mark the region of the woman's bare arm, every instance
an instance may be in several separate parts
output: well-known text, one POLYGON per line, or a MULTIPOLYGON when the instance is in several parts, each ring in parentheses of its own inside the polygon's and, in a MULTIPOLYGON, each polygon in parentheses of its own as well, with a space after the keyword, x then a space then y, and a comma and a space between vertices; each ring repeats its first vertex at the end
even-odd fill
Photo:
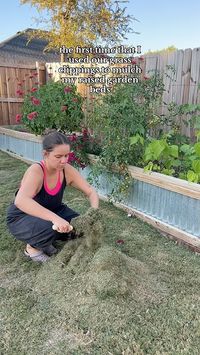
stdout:
POLYGON ((99 197, 96 191, 81 175, 76 169, 68 164, 67 164, 65 168, 65 173, 66 179, 68 184, 78 189, 84 193, 89 199, 91 207, 96 208, 96 210, 99 206, 99 197))
POLYGON ((19 209, 28 214, 37 217, 50 221, 54 221, 57 215, 51 211, 45 208, 35 201, 33 200, 33 196, 35 195, 37 191, 39 186, 41 186, 41 182, 43 178, 43 177, 39 170, 36 166, 32 166, 27 170, 25 178, 23 179, 23 183, 18 192, 15 199, 14 203, 19 209))

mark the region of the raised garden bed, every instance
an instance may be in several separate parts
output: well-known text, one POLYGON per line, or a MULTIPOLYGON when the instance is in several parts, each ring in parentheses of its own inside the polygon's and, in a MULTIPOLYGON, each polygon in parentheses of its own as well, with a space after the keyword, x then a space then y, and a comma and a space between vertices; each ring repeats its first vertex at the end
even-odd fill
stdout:
MULTIPOLYGON (((164 233, 189 246, 196 252, 200 252, 200 226, 199 222, 200 210, 200 185, 176 178, 167 176, 157 173, 144 173, 143 169, 132 166, 128 166, 133 178, 133 182, 128 196, 124 204, 116 203, 116 205, 126 210, 137 217, 141 218, 155 227, 164 233)), ((42 159, 41 150, 41 137, 29 133, 19 132, 4 128, 0 128, 0 149, 10 154, 27 162, 31 163, 42 159)), ((107 180, 106 173, 98 177, 100 185, 98 191, 100 195, 103 199, 107 199, 108 194, 110 194, 113 184, 107 180)), ((80 171, 83 176, 87 178, 90 171, 90 166, 80 171)), ((96 162, 97 156, 89 155, 92 164, 96 162)))

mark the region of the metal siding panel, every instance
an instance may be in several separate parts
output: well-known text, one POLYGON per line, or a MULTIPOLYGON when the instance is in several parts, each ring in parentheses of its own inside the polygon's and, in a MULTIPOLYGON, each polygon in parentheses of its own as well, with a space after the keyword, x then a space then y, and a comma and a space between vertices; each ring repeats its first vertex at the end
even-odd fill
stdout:
MULTIPOLYGON (((123 203, 128 206, 136 209, 170 225, 178 228, 195 236, 200 238, 200 225, 199 221, 200 213, 200 200, 194 199, 190 197, 186 196, 143 182, 134 179, 132 185, 131 185, 129 194, 123 203)), ((37 142, 28 141, 24 141, 24 144, 21 143, 20 139, 0 134, 0 148, 5 151, 9 150, 28 159, 39 161, 42 159, 42 144, 37 142)), ((98 178, 100 185, 98 192, 104 196, 110 194, 117 178, 116 174, 107 173, 102 175, 98 178), (112 179, 108 178, 112 175, 112 179)), ((83 169, 79 169, 81 175, 87 178, 91 170, 90 166, 83 169)))

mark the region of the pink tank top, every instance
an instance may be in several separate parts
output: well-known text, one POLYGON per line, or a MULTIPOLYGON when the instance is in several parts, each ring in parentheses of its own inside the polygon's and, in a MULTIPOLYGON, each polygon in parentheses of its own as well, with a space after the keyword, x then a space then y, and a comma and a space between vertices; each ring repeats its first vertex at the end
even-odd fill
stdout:
POLYGON ((57 183, 55 187, 56 188, 50 189, 48 188, 46 176, 46 168, 43 160, 42 159, 41 163, 43 167, 44 175, 44 187, 46 192, 51 195, 55 195, 59 192, 62 185, 61 181, 60 180, 60 171, 59 171, 57 183))

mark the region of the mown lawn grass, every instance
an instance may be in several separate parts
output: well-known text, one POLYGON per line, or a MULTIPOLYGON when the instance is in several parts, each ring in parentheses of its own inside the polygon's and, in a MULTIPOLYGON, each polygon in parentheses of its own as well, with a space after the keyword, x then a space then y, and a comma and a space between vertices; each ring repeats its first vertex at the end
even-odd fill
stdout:
MULTIPOLYGON (((43 354, 58 355, 111 354, 115 355, 144 354, 200 354, 200 258, 187 249, 161 236, 154 228, 135 218, 128 218, 125 212, 116 208, 110 204, 101 201, 100 207, 106 228, 104 233, 105 243, 96 253, 82 251, 79 260, 72 259, 67 265, 66 254, 71 249, 76 249, 77 240, 66 244, 60 243, 61 252, 45 265, 35 264, 26 260, 23 255, 24 244, 13 239, 7 230, 5 220, 7 207, 14 198, 14 194, 27 167, 25 163, 11 157, 5 153, 0 152, 0 295, 0 354, 23 354, 30 355, 43 354), (124 244, 120 246, 116 244, 116 239, 124 239, 124 244)), ((69 206, 81 213, 85 213, 90 205, 81 193, 68 187, 63 198, 69 206)))

